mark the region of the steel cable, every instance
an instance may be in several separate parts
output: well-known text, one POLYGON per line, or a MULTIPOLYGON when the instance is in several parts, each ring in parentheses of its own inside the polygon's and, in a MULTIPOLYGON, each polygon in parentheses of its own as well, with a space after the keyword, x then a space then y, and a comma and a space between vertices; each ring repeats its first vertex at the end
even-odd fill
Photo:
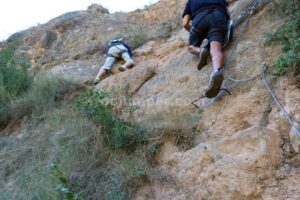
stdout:
POLYGON ((267 64, 265 63, 262 64, 263 77, 263 81, 272 97, 276 104, 280 109, 291 125, 298 136, 300 137, 300 132, 299 128, 298 128, 293 120, 289 115, 277 97, 271 88, 266 79, 266 76, 267 64))

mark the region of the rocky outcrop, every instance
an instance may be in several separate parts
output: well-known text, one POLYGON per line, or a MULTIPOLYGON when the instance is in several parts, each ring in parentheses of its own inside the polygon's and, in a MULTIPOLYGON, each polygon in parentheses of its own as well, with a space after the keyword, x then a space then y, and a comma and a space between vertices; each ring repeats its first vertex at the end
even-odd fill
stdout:
POLYGON ((49 31, 48 31, 46 32, 45 32, 41 38, 41 48, 48 49, 50 48, 53 43, 57 38, 57 34, 53 32, 49 31))
POLYGON ((300 194, 298 189, 300 185, 300 177, 299 170, 298 170, 287 165, 282 167, 274 174, 274 178, 267 182, 266 181, 264 186, 265 190, 262 196, 262 199, 267 200, 271 200, 275 199, 282 200, 290 199, 295 200, 299 199, 300 194))
POLYGON ((96 4, 93 4, 89 6, 87 10, 88 12, 95 13, 105 14, 109 14, 109 10, 100 5, 96 4))
POLYGON ((182 186, 192 194, 194 199, 257 199, 260 195, 262 191, 262 186, 263 180, 273 177, 273 172, 281 163, 281 151, 280 153, 281 138, 279 133, 262 127, 254 127, 234 134, 235 135, 213 142, 202 143, 190 150, 184 153, 178 152, 174 154, 162 163, 162 168, 176 178, 178 184, 182 186))

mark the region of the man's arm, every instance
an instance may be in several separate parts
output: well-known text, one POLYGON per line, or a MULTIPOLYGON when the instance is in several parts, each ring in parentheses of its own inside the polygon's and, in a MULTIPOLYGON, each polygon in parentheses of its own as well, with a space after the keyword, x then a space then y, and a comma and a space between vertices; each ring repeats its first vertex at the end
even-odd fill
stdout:
POLYGON ((183 18, 183 28, 187 30, 188 31, 190 31, 191 25, 190 26, 191 16, 189 15, 185 15, 183 18))

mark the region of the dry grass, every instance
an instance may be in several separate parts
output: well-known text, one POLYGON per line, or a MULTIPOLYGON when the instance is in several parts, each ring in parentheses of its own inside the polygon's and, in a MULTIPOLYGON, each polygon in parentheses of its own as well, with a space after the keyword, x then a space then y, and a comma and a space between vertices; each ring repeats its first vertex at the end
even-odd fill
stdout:
POLYGON ((149 183, 152 178, 162 177, 159 173, 152 168, 145 158, 146 150, 143 145, 137 148, 134 152, 130 153, 122 150, 113 150, 103 144, 103 139, 99 129, 96 125, 70 108, 66 106, 63 108, 58 108, 52 111, 46 112, 42 120, 37 118, 28 124, 23 139, 1 146, 0 153, 0 199, 57 199, 59 195, 55 189, 59 183, 50 173, 50 165, 54 163, 58 166, 68 179, 71 190, 75 194, 79 194, 82 199, 99 199, 116 200, 131 199, 141 186, 149 183))
POLYGON ((57 182, 51 176, 49 168, 51 163, 59 163, 63 171, 67 173, 73 172, 75 168, 83 168, 87 161, 91 161, 96 158, 101 158, 102 153, 104 156, 106 151, 97 135, 97 128, 90 122, 69 109, 59 109, 46 113, 42 121, 36 117, 28 126, 29 128, 22 135, 25 139, 15 142, 13 145, 5 146, 1 149, 0 159, 2 160, 1 165, 0 180, 5 187, 0 191, 1 199, 21 199, 24 197, 31 199, 44 199, 44 196, 55 197, 56 193, 54 189, 57 182), (94 154, 99 151, 102 152, 97 155, 94 154), (11 183, 6 185, 6 182, 11 183))
MULTIPOLYGON (((72 193, 78 195, 83 199, 94 199, 121 200, 132 199, 141 186, 146 185, 153 181, 165 182, 172 180, 156 168, 155 160, 166 135, 171 134, 176 137, 176 144, 183 150, 189 149, 193 144, 192 131, 184 131, 177 129, 158 129, 148 128, 148 138, 141 143, 137 142, 131 143, 132 148, 118 149, 113 149, 105 143, 106 135, 101 132, 101 125, 76 111, 73 105, 75 88, 64 84, 61 87, 54 87, 62 83, 48 80, 39 83, 35 91, 27 94, 22 101, 23 108, 28 106, 30 111, 25 118, 21 117, 21 127, 17 129, 7 129, 8 133, 15 135, 0 139, 0 199, 6 200, 11 199, 33 199, 42 200, 63 199, 63 196, 55 189, 61 183, 51 172, 51 164, 56 164, 68 180, 68 187, 72 193), (66 88, 60 91, 56 88, 66 88), (41 92, 45 89, 49 92, 41 92)), ((129 120, 128 125, 132 124, 135 120, 129 120)), ((139 129, 137 132, 132 134, 139 134, 139 129)))

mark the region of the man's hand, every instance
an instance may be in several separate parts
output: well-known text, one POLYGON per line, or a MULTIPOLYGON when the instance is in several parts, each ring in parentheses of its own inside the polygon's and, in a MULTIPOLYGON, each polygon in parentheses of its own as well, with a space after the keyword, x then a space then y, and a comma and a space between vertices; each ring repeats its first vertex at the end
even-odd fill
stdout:
POLYGON ((188 31, 190 31, 191 25, 190 26, 191 16, 189 15, 185 15, 183 18, 183 28, 187 30, 188 31))

